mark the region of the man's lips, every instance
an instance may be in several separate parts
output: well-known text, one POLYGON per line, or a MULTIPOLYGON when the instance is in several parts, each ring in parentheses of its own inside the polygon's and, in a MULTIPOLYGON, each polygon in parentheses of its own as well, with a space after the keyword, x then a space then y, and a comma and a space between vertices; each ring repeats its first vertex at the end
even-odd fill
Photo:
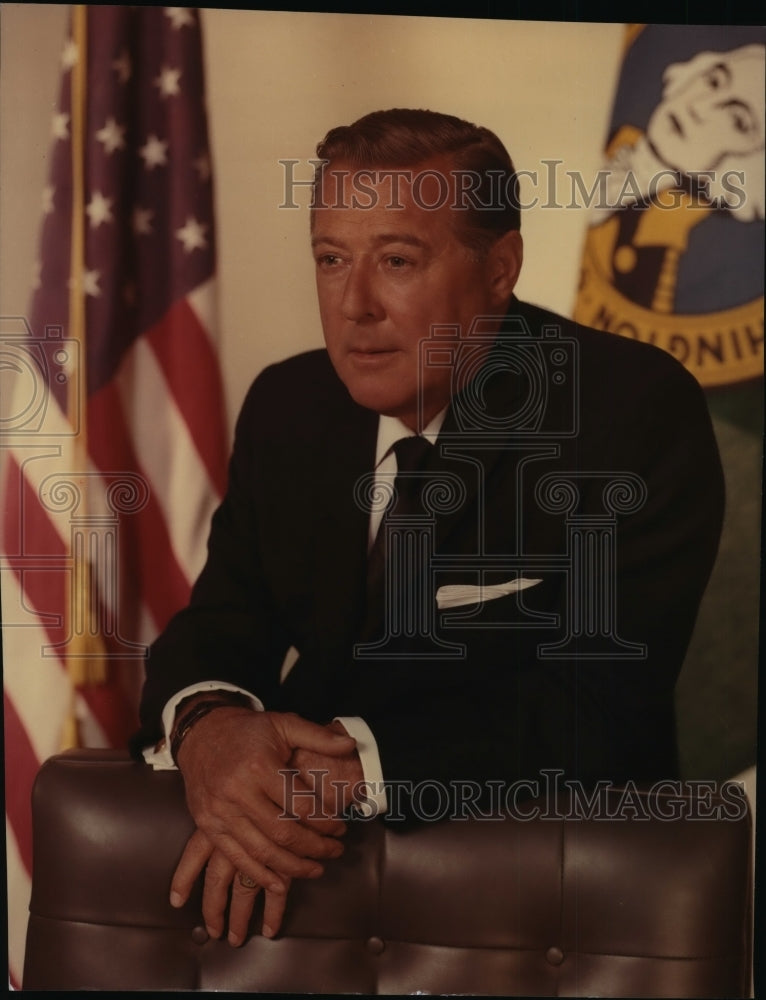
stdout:
POLYGON ((351 347, 348 352, 350 356, 360 358, 371 358, 388 356, 397 353, 398 349, 394 347, 351 347))
POLYGON ((390 366, 401 353, 397 348, 354 348, 348 350, 347 356, 349 363, 358 370, 377 371, 390 366))

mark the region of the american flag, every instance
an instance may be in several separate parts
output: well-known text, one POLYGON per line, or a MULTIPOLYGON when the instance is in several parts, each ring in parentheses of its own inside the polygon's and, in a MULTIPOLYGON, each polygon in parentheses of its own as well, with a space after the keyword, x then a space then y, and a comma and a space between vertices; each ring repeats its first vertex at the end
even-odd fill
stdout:
POLYGON ((53 117, 49 183, 44 190, 40 264, 28 319, 4 319, 0 334, 1 368, 15 374, 14 398, 0 430, 5 461, 2 577, 4 608, 6 798, 10 981, 18 986, 21 974, 31 869, 30 789, 40 762, 75 738, 83 744, 122 746, 135 726, 145 647, 186 599, 203 562, 208 521, 225 485, 226 432, 215 338, 213 190, 205 110, 201 28, 196 9, 112 6, 75 6, 63 48, 61 97, 53 117))

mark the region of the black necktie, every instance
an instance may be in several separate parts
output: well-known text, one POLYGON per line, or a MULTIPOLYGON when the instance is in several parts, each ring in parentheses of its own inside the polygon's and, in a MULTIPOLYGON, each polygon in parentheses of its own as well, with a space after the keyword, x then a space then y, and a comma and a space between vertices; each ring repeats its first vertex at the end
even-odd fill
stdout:
POLYGON ((394 485, 396 494, 393 504, 386 512, 385 517, 417 513, 421 511, 420 498, 424 483, 423 475, 413 475, 421 470, 432 447, 431 443, 423 436, 412 436, 398 440, 393 447, 397 461, 397 472, 394 485))
POLYGON ((411 436, 399 440, 393 446, 397 461, 397 471, 394 483, 395 496, 381 519, 377 534, 368 556, 367 583, 367 625, 362 632, 367 633, 371 624, 371 618, 375 616, 375 606, 382 596, 385 569, 386 523, 390 518, 397 518, 422 512, 421 494, 427 478, 418 472, 423 469, 428 454, 433 447, 427 439, 421 436, 411 436))

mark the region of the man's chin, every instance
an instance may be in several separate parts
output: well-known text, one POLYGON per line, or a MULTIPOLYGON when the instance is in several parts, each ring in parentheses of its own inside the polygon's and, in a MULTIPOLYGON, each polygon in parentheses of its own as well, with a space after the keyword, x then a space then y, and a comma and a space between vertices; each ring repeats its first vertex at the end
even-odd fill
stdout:
POLYGON ((399 417, 401 419, 401 414, 416 409, 417 403, 408 403, 398 397, 394 397, 389 393, 379 391, 372 387, 355 384, 351 385, 347 384, 347 388, 351 396, 358 405, 382 415, 399 417))

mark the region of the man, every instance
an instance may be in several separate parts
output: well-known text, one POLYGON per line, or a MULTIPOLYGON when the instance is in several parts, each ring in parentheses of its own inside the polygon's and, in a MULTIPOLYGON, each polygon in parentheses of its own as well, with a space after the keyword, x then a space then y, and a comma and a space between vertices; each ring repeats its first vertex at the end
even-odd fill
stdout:
POLYGON ((343 809, 356 805, 389 817, 429 818, 456 808, 468 787, 482 804, 493 788, 536 779, 548 767, 581 781, 667 778, 676 772, 672 692, 716 550, 722 513, 722 474, 702 393, 680 365, 655 349, 584 329, 513 298, 522 260, 515 176, 508 153, 493 133, 444 114, 394 109, 331 131, 317 151, 321 160, 310 223, 326 351, 311 352, 265 370, 248 393, 238 424, 227 495, 213 521, 207 562, 187 609, 175 618, 150 652, 137 747, 165 740, 145 757, 159 766, 180 766, 196 828, 174 877, 171 900, 180 906, 204 867, 203 913, 211 935, 220 937, 228 904, 228 941, 244 940, 256 893, 265 890, 263 934, 277 933, 291 877, 320 877, 322 860, 342 852, 343 809), (394 505, 383 515, 378 500, 397 474, 394 505), (287 673, 281 668, 291 645, 300 657, 287 673), (429 444, 398 441, 418 435, 429 444))

